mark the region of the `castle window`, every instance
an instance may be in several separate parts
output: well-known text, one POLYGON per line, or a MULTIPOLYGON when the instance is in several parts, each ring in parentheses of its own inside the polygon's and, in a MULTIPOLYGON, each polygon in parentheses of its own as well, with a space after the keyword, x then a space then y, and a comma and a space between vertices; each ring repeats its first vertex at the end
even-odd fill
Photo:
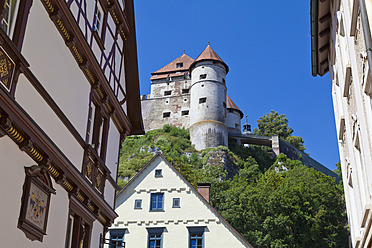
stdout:
POLYGON ((170 93, 173 91, 164 91, 164 96, 168 96, 172 94, 170 93))
POLYGON ((163 114, 163 118, 167 118, 171 116, 169 115, 172 113, 168 112, 164 112, 163 114))
POLYGON ((222 78, 222 82, 225 84, 226 83, 225 78, 222 78))
POLYGON ((226 108, 226 104, 227 103, 223 102, 223 107, 226 108))
POLYGON ((199 104, 204 103, 206 103, 206 99, 208 98, 204 97, 203 98, 199 98, 199 104))
POLYGON ((207 75, 208 74, 201 74, 200 77, 200 79, 206 79, 207 75))
POLYGON ((188 94, 189 93, 189 89, 182 89, 182 94, 188 94))
POLYGON ((235 125, 235 128, 238 128, 239 126, 239 124, 237 122, 235 125))
POLYGON ((177 63, 176 66, 178 68, 182 68, 183 67, 183 63, 181 62, 182 63, 177 63))
POLYGON ((185 116, 189 115, 189 110, 185 110, 181 112, 182 117, 183 116, 185 116))
POLYGON ((142 209, 142 200, 140 199, 136 199, 135 202, 134 209, 142 209))

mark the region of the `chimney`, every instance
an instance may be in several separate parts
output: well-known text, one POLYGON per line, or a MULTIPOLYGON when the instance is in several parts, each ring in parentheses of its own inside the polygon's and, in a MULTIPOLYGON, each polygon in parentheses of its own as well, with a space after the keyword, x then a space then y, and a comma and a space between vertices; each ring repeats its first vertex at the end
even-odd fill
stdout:
POLYGON ((209 183, 199 183, 197 185, 198 187, 198 191, 201 196, 209 203, 210 201, 210 190, 211 184, 209 183))

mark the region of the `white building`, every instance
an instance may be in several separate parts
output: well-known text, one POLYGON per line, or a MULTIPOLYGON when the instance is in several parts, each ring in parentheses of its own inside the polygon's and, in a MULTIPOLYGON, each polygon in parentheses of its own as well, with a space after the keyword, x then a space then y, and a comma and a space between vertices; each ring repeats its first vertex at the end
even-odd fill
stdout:
POLYGON ((199 188, 199 193, 192 186, 159 152, 118 194, 116 200, 116 211, 119 216, 109 231, 110 239, 115 241, 110 244, 120 244, 124 241, 126 247, 137 247, 160 248, 175 247, 182 248, 235 247, 252 247, 237 231, 228 224, 209 203, 209 184, 202 184, 199 188))
POLYGON ((372 60, 371 47, 371 2, 363 0, 311 0, 312 63, 312 76, 323 76, 329 71, 331 81, 332 93, 339 148, 348 218, 351 235, 351 241, 352 247, 372 247, 372 213, 371 208, 372 176, 372 90, 370 76, 372 71, 370 69, 372 60))
POLYGON ((55 247, 78 248, 99 247, 100 234, 104 234, 117 216, 114 210, 117 170, 120 145, 126 135, 142 133, 140 110, 133 0, 107 0, 1 0, 0 5, 0 165, 0 194, 3 198, 0 232, 1 247, 31 247, 46 248, 55 247))

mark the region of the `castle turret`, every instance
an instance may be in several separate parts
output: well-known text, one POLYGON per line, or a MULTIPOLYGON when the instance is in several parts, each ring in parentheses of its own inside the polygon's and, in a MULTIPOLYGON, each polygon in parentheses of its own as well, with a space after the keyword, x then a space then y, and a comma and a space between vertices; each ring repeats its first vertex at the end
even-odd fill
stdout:
POLYGON ((215 147, 220 145, 227 146, 228 144, 228 131, 226 125, 226 75, 229 69, 228 67, 209 45, 206 48, 190 66, 191 76, 190 103, 190 138, 196 149, 201 150, 210 147, 215 147))
POLYGON ((226 97, 227 113, 226 120, 226 124, 229 133, 237 134, 241 134, 241 120, 243 117, 244 116, 243 113, 231 99, 227 94, 226 97))

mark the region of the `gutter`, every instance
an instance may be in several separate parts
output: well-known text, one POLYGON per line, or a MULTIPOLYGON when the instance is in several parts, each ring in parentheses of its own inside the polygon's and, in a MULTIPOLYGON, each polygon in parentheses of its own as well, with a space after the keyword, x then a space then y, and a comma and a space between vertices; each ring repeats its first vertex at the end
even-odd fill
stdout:
MULTIPOLYGON (((315 77, 318 75, 318 59, 317 55, 318 47, 318 21, 318 0, 311 0, 310 6, 311 24, 311 54, 312 72, 312 76, 315 77)), ((362 1, 364 0, 360 0, 358 1, 362 1)))
POLYGON ((369 24, 367 12, 365 4, 365 0, 359 0, 359 4, 361 12, 361 17, 363 30, 365 43, 366 48, 367 58, 369 66, 369 75, 372 80, 372 43, 370 26, 369 24))

